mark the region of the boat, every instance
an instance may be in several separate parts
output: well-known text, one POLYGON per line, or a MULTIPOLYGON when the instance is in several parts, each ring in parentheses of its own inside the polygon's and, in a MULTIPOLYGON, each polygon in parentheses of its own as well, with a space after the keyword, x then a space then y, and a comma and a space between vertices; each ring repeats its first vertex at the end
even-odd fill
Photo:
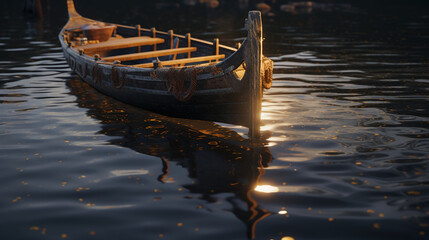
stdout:
POLYGON ((219 44, 219 39, 215 39, 211 42, 191 37, 190 33, 183 35, 175 34, 172 29, 166 32, 151 28, 143 28, 139 25, 129 26, 99 21, 83 17, 76 10, 73 0, 67 0, 69 20, 59 34, 59 40, 66 60, 72 70, 83 80, 102 93, 125 103, 164 115, 182 118, 203 120, 240 125, 249 127, 249 137, 258 138, 260 134, 262 91, 271 87, 272 82, 273 62, 262 54, 262 20, 260 11, 250 11, 246 20, 247 38, 235 48, 219 44))

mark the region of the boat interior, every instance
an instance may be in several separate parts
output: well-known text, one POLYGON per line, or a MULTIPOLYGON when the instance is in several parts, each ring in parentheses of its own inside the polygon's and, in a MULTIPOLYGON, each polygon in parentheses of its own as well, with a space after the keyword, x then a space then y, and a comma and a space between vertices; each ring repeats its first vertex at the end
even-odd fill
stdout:
POLYGON ((75 49, 82 55, 86 55, 90 57, 112 63, 144 68, 156 68, 165 66, 178 67, 206 64, 205 65, 215 64, 237 50, 236 49, 219 45, 219 39, 215 39, 211 42, 203 41, 195 38, 191 38, 191 34, 182 35, 174 34, 172 29, 167 32, 158 31, 154 28, 148 29, 141 28, 140 25, 133 27, 104 23, 80 17, 82 19, 75 19, 82 24, 71 23, 63 30, 64 41, 71 47, 75 49))

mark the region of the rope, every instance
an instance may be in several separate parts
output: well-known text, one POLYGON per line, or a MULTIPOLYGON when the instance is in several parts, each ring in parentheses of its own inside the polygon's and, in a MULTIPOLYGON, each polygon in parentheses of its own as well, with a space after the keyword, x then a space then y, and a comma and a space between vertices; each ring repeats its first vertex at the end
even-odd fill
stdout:
POLYGON ((166 84, 167 90, 178 100, 182 102, 186 102, 192 97, 196 90, 197 86, 197 75, 203 70, 199 70, 194 67, 185 67, 183 68, 159 68, 152 72, 151 72, 150 76, 155 79, 164 80, 166 84), (185 83, 190 82, 187 84, 185 83))
POLYGON ((195 92, 197 85, 197 76, 198 72, 196 68, 182 68, 178 70, 174 68, 170 68, 168 71, 167 83, 167 87, 168 91, 174 95, 176 99, 182 102, 186 102, 192 97, 195 92), (185 89, 185 82, 186 78, 191 80, 187 89, 185 89))
POLYGON ((262 80, 262 84, 265 89, 270 89, 272 85, 273 77, 273 61, 266 57, 263 57, 263 65, 262 80))

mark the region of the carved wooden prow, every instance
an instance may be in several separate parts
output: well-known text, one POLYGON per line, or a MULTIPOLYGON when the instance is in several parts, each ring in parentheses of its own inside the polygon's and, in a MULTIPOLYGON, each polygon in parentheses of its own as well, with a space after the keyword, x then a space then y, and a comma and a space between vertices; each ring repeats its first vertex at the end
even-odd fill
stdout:
POLYGON ((67 0, 67 4, 68 10, 69 18, 81 17, 82 16, 78 13, 77 12, 75 8, 73 0, 67 0))
POLYGON ((249 72, 248 77, 250 88, 250 117, 249 138, 260 138, 261 113, 262 99, 263 90, 261 82, 262 78, 261 76, 263 68, 262 61, 263 57, 262 52, 262 25, 261 12, 257 11, 250 11, 248 14, 248 18, 246 24, 247 29, 248 27, 248 35, 247 39, 248 43, 246 52, 245 57, 245 61, 249 72))

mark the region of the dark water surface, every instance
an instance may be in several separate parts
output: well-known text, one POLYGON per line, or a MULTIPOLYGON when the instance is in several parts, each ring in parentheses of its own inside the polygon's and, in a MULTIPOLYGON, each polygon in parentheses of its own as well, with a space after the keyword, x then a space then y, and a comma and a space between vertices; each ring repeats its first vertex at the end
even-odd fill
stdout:
MULTIPOLYGON (((275 16, 264 16, 266 55, 275 61, 274 87, 265 92, 263 103, 263 129, 268 140, 258 144, 247 141, 247 129, 238 126, 174 119, 137 109, 103 96, 84 83, 70 70, 63 57, 57 38, 57 33, 66 20, 65 1, 51 1, 51 9, 42 21, 22 17, 20 4, 3 1, 1 5, 0 38, 0 239, 246 239, 254 237, 258 239, 429 239, 429 48, 429 15, 426 6, 400 5, 386 9, 379 5, 373 8, 358 6, 324 9, 310 13, 288 13, 275 10, 275 16)), ((228 6, 221 9, 167 5, 146 7, 144 1, 128 10, 126 0, 120 8, 109 2, 103 7, 92 1, 77 1, 77 8, 85 16, 132 25, 155 26, 161 30, 168 30, 170 26, 180 33, 192 32, 193 36, 209 40, 219 36, 222 43, 232 45, 244 38, 243 20, 247 10, 235 11, 228 6)))

